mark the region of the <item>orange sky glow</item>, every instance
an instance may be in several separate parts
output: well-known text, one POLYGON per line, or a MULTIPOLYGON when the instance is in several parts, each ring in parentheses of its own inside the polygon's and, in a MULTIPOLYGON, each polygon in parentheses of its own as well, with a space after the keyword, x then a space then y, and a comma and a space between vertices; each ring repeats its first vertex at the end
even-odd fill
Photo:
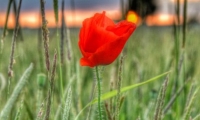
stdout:
MULTIPOLYGON (((102 12, 100 11, 82 11, 76 10, 75 15, 70 11, 65 10, 65 22, 68 28, 69 27, 79 27, 82 25, 82 21, 86 18, 93 16, 95 12, 102 12)), ((167 26, 172 25, 174 24, 175 16, 176 15, 170 14, 158 13, 156 14, 147 16, 146 21, 145 21, 148 26, 167 26)), ((41 21, 40 17, 39 12, 32 11, 26 12, 24 11, 20 13, 20 21, 19 19, 20 25, 21 27, 34 28, 38 28, 39 24, 40 26, 41 21)), ((57 26, 56 25, 54 16, 54 12, 52 11, 46 11, 46 18, 48 22, 48 27, 52 28, 57 26)), ((114 20, 118 20, 121 19, 121 14, 119 10, 109 10, 111 11, 106 11, 106 15, 110 18, 114 20)), ((12 12, 9 16, 8 24, 8 28, 14 28, 15 24, 14 14, 12 12)), ((1 28, 4 27, 6 17, 6 13, 4 12, 5 13, 0 13, 1 18, 0 21, 0 26, 1 28)), ((139 17, 134 19, 138 20, 137 21, 136 25, 140 25, 141 21, 140 17, 136 15, 134 17, 139 17)), ((58 24, 60 27, 61 23, 61 19, 59 19, 59 22, 58 24)), ((61 15, 59 11, 59 18, 61 18, 61 15)), ((132 18, 133 18, 133 15, 129 17, 132 18)))
MULTIPOLYGON (((175 21, 176 18, 175 15, 171 14, 158 13, 156 14, 147 16, 146 20, 146 24, 149 26, 166 26, 173 25, 175 21)), ((180 24, 182 24, 183 20, 181 16, 180 19, 180 24)))
MULTIPOLYGON (((190 2, 200 2, 200 0, 187 0, 190 2)), ((172 2, 176 2, 176 0, 169 0, 172 2)), ((183 1, 185 0, 180 0, 181 3, 185 2, 183 1)))
MULTIPOLYGON (((77 10, 74 15, 71 11, 67 11, 66 9, 65 14, 65 22, 68 27, 79 27, 82 25, 82 21, 86 18, 90 17, 94 15, 95 11, 81 11, 77 10)), ((26 12, 24 11, 20 13, 20 17, 19 22, 21 27, 36 28, 39 26, 41 22, 41 18, 40 17, 39 12, 32 11, 26 12)), ((48 22, 48 27, 55 27, 56 25, 54 16, 54 12, 52 11, 46 11, 45 13, 46 19, 48 22)), ((119 11, 115 10, 109 10, 111 11, 106 11, 106 15, 112 19, 115 20, 117 20, 121 18, 121 14, 119 11)), ((15 17, 13 13, 12 12, 9 16, 8 24, 8 28, 14 28, 15 24, 15 17)), ((0 21, 0 27, 3 27, 5 23, 6 17, 6 13, 4 12, 2 13, 0 13, 1 18, 0 21)), ((61 24, 60 19, 58 25, 60 26, 61 24)), ((61 19, 61 15, 59 11, 59 19, 60 17, 61 19)), ((99 12, 101 11, 96 11, 99 12)))

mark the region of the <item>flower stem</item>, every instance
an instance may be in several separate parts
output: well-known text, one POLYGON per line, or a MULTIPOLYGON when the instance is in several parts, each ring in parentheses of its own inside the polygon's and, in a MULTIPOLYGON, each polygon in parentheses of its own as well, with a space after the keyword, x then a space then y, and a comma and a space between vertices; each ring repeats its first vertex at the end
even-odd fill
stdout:
POLYGON ((99 120, 102 120, 101 105, 101 80, 99 74, 98 68, 96 65, 95 70, 96 68, 96 73, 98 88, 98 110, 99 116, 99 120))

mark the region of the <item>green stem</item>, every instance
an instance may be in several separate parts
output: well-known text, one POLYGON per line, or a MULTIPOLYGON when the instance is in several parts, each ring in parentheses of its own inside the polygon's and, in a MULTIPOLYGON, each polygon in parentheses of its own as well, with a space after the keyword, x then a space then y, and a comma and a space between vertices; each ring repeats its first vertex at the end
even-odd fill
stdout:
MULTIPOLYGON (((60 52, 59 39, 58 26, 57 24, 57 31, 56 32, 57 38, 58 52, 59 66, 59 72, 60 82, 60 86, 61 98, 63 99, 63 76, 62 71, 63 73, 62 68, 61 57, 60 52)), ((64 100, 62 100, 62 101, 63 101, 64 100)))
POLYGON ((96 71, 97 80, 98 88, 98 107, 99 119, 102 120, 101 106, 101 80, 99 74, 98 67, 97 66, 95 67, 96 71))

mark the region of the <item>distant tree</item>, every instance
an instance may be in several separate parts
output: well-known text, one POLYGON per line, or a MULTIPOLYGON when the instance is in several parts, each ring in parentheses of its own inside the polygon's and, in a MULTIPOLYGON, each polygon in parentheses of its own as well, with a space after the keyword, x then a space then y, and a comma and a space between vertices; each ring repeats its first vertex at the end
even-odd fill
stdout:
POLYGON ((146 16, 154 13, 156 9, 156 7, 155 0, 128 0, 128 6, 125 8, 127 9, 126 12, 130 11, 128 10, 132 10, 134 11, 143 19, 145 19, 146 16))

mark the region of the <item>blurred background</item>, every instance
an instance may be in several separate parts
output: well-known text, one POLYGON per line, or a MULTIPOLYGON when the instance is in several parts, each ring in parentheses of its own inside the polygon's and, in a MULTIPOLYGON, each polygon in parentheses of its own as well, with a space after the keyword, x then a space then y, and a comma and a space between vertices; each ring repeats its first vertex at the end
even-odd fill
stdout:
MULTIPOLYGON (((177 4, 177 0, 103 0, 99 1, 89 0, 65 0, 65 22, 68 27, 80 27, 83 20, 86 18, 93 16, 94 13, 99 12, 105 11, 108 16, 114 20, 126 19, 128 15, 133 17, 128 17, 133 19, 134 15, 134 20, 138 25, 143 24, 150 26, 166 26, 173 25, 176 11, 175 5, 177 4), (133 14, 127 14, 131 12, 133 14)), ((38 28, 39 22, 42 20, 39 20, 40 14, 40 0, 23 0, 22 4, 20 16, 20 26, 23 27, 34 28, 38 28)), ((188 0, 187 18, 187 22, 194 23, 200 23, 200 0, 188 0)), ((45 8, 46 10, 46 17, 48 21, 48 27, 54 27, 56 26, 53 9, 53 0, 46 0, 45 8)), ((9 0, 5 1, 6 0, 0 0, 0 27, 4 26, 6 18, 6 11, 8 6, 9 0)), ((11 9, 8 22, 8 28, 13 28, 15 23, 14 10, 14 4, 19 3, 19 0, 14 0, 13 4, 11 5, 11 9)), ((180 3, 180 23, 183 17, 183 0, 178 0, 180 3)), ((59 0, 59 17, 61 17, 61 0, 59 0)), ((61 20, 59 20, 59 24, 61 24, 61 20)))
MULTIPOLYGON (((108 100, 109 110, 106 116, 110 114, 115 118, 116 106, 119 102, 123 106, 119 106, 120 112, 119 120, 154 120, 161 120, 153 116, 159 113, 163 120, 200 120, 200 109, 199 104, 200 94, 195 91, 199 91, 200 81, 200 52, 200 36, 200 0, 58 0, 59 14, 58 24, 60 28, 55 29, 57 26, 54 13, 53 0, 46 0, 45 9, 45 14, 49 31, 45 27, 41 27, 40 0, 22 0, 22 5, 20 11, 19 22, 20 26, 18 35, 15 26, 15 18, 18 4, 20 0, 0 0, 0 35, 2 35, 0 43, 0 109, 2 110, 6 104, 10 96, 8 91, 13 91, 16 85, 19 84, 18 80, 24 71, 30 63, 34 63, 34 71, 26 85, 24 90, 19 99, 15 104, 9 116, 11 120, 18 116, 18 110, 22 110, 21 115, 22 120, 34 120, 46 102, 49 86, 48 82, 49 78, 49 73, 46 68, 45 59, 46 51, 43 47, 43 40, 48 42, 50 61, 53 61, 53 56, 56 48, 58 52, 58 61, 54 87, 55 91, 54 98, 51 109, 51 120, 60 120, 64 112, 62 99, 68 98, 71 99, 70 120, 74 120, 74 118, 89 102, 92 98, 95 85, 95 80, 92 69, 88 67, 81 67, 79 63, 81 56, 78 45, 80 28, 84 19, 92 16, 97 12, 102 13, 102 11, 106 11, 107 16, 117 22, 124 19, 136 23, 138 26, 127 42, 122 55, 111 64, 102 69, 103 83, 103 93, 116 89, 119 90, 121 86, 117 85, 123 77, 122 87, 133 85, 136 83, 140 83, 170 70, 171 72, 168 77, 160 79, 129 91, 121 95, 121 99, 115 98, 108 100), (69 86, 72 86, 72 97, 63 97, 62 86, 66 94, 69 86), (47 78, 42 87, 37 76, 44 73, 47 78), (10 4, 10 13, 7 21, 6 16, 10 4), (61 9, 64 1, 64 17, 61 9), (8 31, 6 28, 6 21, 8 22, 8 31), (24 103, 24 109, 18 109, 21 108, 24 103), (168 87, 166 84, 169 78, 168 87), (12 65, 10 61, 14 61, 12 65), (10 73, 12 66, 14 66, 10 73)), ((88 116, 93 120, 98 118, 95 104, 90 112, 85 111, 80 120, 85 120, 88 116)), ((112 120, 118 119, 108 119, 112 120)))

